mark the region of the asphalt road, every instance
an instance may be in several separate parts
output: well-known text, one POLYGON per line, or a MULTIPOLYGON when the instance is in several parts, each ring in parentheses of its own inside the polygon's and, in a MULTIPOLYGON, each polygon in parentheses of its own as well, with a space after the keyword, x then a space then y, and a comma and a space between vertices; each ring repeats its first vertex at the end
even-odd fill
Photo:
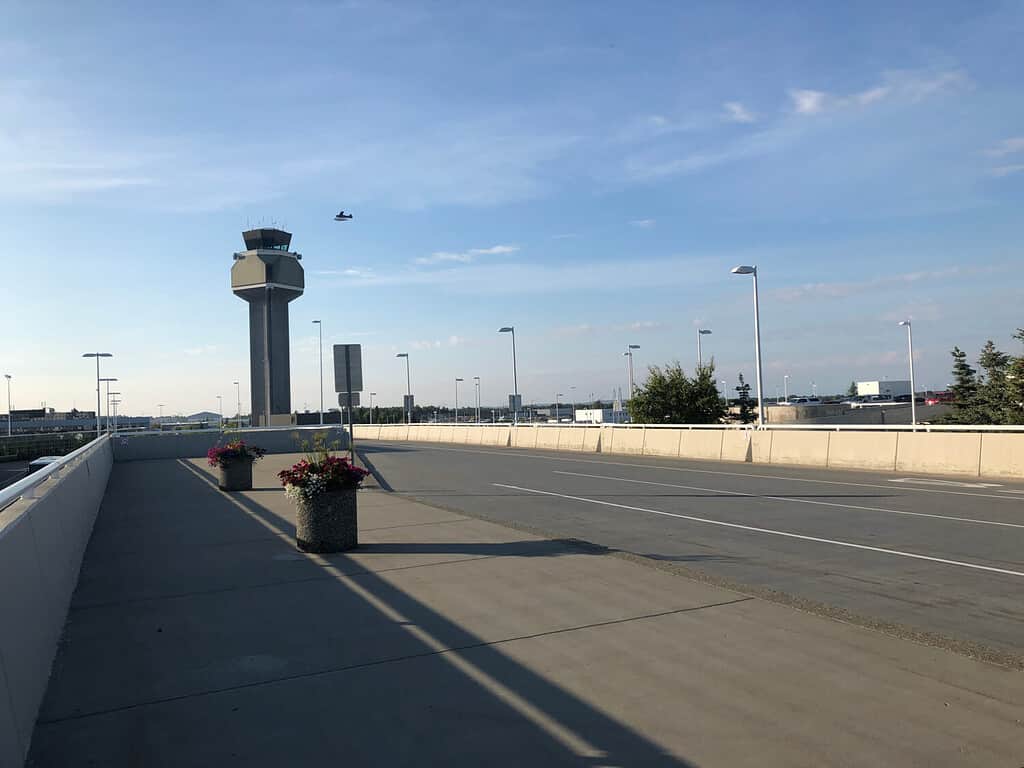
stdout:
POLYGON ((928 641, 972 651, 974 645, 1021 657, 1024 645, 1024 484, 754 465, 412 443, 363 442, 360 448, 386 488, 434 504, 499 522, 517 524, 557 536, 572 537, 673 564, 723 582, 780 593, 779 599, 842 617, 846 611, 859 623, 877 623, 892 631, 932 635, 928 641))

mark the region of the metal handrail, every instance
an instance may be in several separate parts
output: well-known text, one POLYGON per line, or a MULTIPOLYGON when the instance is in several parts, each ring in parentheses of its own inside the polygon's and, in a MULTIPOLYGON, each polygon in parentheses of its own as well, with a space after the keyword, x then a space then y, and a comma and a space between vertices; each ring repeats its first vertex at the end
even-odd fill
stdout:
MULTIPOLYGON (((903 424, 767 424, 760 428, 764 431, 777 430, 849 431, 906 431, 929 432, 1024 432, 1024 425, 972 425, 950 424, 918 424, 917 425, 903 424)), ((755 424, 632 424, 610 423, 533 423, 505 424, 462 422, 457 424, 453 422, 420 422, 412 425, 398 424, 356 424, 355 426, 373 426, 392 427, 412 426, 445 427, 449 426, 491 428, 511 427, 526 428, 602 428, 625 429, 669 429, 704 430, 710 429, 733 430, 755 430, 759 429, 755 424)))
POLYGON ((29 495, 37 487, 51 477, 70 467, 72 464, 103 445, 109 440, 110 435, 104 434, 54 462, 24 478, 0 490, 0 512, 20 499, 29 495))

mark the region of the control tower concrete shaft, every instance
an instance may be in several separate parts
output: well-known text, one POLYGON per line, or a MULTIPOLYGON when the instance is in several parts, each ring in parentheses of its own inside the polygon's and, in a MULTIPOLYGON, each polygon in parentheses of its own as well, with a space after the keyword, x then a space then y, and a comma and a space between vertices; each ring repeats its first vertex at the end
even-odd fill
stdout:
POLYGON ((291 234, 278 229, 262 228, 242 232, 246 250, 235 254, 231 274, 232 292, 249 303, 251 420, 252 426, 267 426, 291 422, 288 304, 304 292, 304 271, 300 263, 301 255, 290 251, 291 234))

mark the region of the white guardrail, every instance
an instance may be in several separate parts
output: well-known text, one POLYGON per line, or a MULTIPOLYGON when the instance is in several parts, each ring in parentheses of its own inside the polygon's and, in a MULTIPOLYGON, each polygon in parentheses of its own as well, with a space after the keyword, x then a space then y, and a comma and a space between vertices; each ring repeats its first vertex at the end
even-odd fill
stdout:
MULTIPOLYGON (((1012 425, 904 424, 768 424, 761 427, 751 424, 633 424, 611 423, 519 423, 431 422, 415 422, 412 426, 503 428, 513 427, 522 428, 606 428, 621 429, 754 430, 769 431, 778 430, 839 431, 895 431, 938 432, 1024 432, 1024 425, 1012 425)), ((405 424, 370 424, 357 423, 355 427, 406 426, 405 424)))
POLYGON ((106 444, 110 436, 105 434, 80 447, 43 468, 0 490, 0 512, 22 498, 32 499, 40 495, 39 486, 48 481, 59 479, 62 473, 72 468, 85 459, 94 451, 106 444))

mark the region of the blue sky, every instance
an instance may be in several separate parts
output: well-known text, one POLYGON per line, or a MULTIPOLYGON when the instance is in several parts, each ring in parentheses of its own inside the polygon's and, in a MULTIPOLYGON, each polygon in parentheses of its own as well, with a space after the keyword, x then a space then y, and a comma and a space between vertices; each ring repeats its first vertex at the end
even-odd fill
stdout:
POLYGON ((315 317, 324 320, 325 343, 362 342, 366 381, 381 403, 400 403, 405 371, 395 352, 409 351, 417 401, 452 403, 455 377, 482 376, 483 401, 496 404, 511 390, 510 349, 498 326, 516 325, 521 389, 526 401, 551 401, 557 391, 606 397, 626 383, 623 348, 638 343, 637 367, 677 359, 692 368, 697 324, 714 330, 703 346, 732 388, 738 371, 754 378, 750 280, 728 274, 736 263, 759 265, 766 395, 772 396, 788 372, 792 391, 843 390, 851 379, 906 378, 904 316, 914 320, 919 386, 945 387, 954 343, 975 353, 987 337, 1018 354, 1011 332, 1022 324, 1021 205, 1024 200, 1024 7, 1019 2, 819 3, 524 2, 62 3, 0 1, 0 226, 6 237, 0 316, 0 368, 14 375, 14 406, 87 407, 94 399, 91 367, 79 354, 97 348, 116 354, 108 366, 130 413, 216 410, 216 394, 233 404, 235 379, 248 391, 247 312, 229 290, 230 259, 248 225, 276 222, 290 230, 306 270, 307 290, 291 307, 293 408, 318 402, 315 317), (330 218, 342 206, 357 217, 342 226, 330 218))

